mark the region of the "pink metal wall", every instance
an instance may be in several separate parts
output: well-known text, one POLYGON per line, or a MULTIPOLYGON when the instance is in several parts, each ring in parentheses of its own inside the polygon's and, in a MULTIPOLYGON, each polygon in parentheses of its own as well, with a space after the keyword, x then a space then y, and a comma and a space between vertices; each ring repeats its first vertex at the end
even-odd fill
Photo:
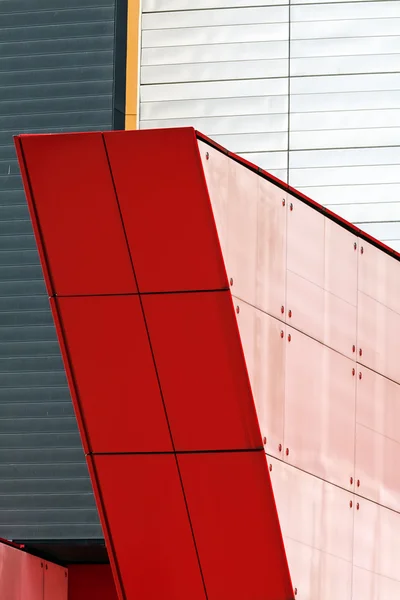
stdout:
POLYGON ((0 543, 0 598, 6 600, 68 600, 68 574, 67 569, 33 556, 6 544, 0 543))
POLYGON ((400 263, 216 149, 200 141, 199 145, 232 293, 272 480, 292 578, 299 600, 393 600, 400 597, 400 366, 400 263))

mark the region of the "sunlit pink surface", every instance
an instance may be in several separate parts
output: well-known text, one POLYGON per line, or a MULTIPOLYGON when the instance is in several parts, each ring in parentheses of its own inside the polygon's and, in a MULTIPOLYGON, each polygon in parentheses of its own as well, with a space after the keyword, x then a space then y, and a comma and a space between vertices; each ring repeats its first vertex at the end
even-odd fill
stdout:
POLYGON ((400 596, 400 340, 400 263, 309 206, 205 143, 200 142, 199 147, 226 265, 261 430, 271 469, 271 476, 293 582, 300 600, 392 600, 400 596))

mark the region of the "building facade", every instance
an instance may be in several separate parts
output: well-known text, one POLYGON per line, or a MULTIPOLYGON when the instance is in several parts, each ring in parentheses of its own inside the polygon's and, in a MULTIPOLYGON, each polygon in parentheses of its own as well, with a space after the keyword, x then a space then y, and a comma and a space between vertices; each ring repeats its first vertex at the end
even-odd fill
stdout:
MULTIPOLYGON (((192 126, 316 200, 396 250, 400 250, 400 208, 398 175, 400 158, 400 0, 373 0, 321 2, 290 0, 68 0, 3 0, 0 7, 0 442, 0 537, 24 542, 32 549, 58 561, 107 561, 104 540, 65 375, 12 140, 16 134, 192 126)), ((379 445, 374 464, 381 465, 383 448, 379 445)), ((321 600, 321 590, 312 589, 309 598, 321 600)), ((388 599, 382 590, 370 600, 388 599)), ((396 455, 398 443, 393 441, 392 455, 396 455)), ((271 464, 279 458, 272 452, 271 464)))

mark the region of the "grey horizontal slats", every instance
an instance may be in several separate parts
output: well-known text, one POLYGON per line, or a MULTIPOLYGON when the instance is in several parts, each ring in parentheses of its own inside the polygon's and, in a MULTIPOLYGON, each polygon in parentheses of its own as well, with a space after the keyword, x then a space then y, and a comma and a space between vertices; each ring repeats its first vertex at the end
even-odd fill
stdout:
POLYGON ((101 538, 102 534, 55 331, 11 137, 18 133, 90 131, 111 129, 113 116, 114 0, 54 0, 49 4, 48 0, 1 0, 0 5, 0 355, 0 536, 12 539, 78 539, 101 538))

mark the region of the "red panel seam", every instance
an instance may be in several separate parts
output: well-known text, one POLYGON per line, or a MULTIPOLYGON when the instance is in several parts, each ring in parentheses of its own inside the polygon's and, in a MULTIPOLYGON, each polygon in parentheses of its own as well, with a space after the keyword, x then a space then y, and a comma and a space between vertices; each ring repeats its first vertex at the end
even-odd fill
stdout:
POLYGON ((122 226, 127 246, 132 269, 138 292, 139 299, 151 353, 155 371, 162 401, 166 420, 169 431, 178 474, 180 482, 188 519, 197 559, 206 599, 208 598, 205 581, 202 568, 189 509, 183 482, 171 429, 160 379, 151 340, 141 295, 139 288, 135 270, 126 232, 113 174, 107 148, 106 142, 103 133, 102 136, 105 152, 114 189, 115 197, 119 212, 122 226))

